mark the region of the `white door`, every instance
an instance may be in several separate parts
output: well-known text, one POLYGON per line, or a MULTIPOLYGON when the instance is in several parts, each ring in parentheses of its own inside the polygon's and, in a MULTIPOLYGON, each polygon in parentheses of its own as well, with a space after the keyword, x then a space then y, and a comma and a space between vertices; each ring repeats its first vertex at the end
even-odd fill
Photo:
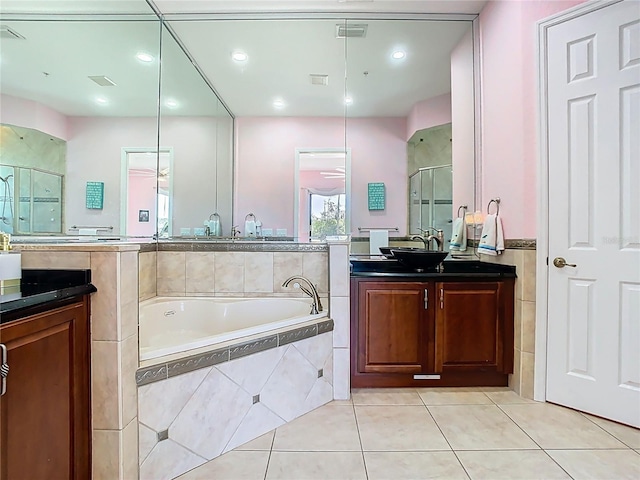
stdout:
POLYGON ((625 0, 548 28, 547 57, 549 192, 548 342, 547 351, 547 400, 628 424, 640 426, 640 2, 625 0), (569 265, 562 267, 559 258, 564 258, 569 265))

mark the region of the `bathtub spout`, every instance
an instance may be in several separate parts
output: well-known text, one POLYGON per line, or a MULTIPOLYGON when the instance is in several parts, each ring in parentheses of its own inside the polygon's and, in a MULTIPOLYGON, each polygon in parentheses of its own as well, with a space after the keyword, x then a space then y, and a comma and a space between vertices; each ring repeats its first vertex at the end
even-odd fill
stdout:
POLYGON ((312 298, 313 302, 311 306, 311 314, 317 314, 323 311, 323 309, 318 292, 312 282, 305 277, 299 276, 292 276, 285 281, 282 285, 283 287, 287 287, 292 281, 297 280, 294 284, 294 287, 299 288, 307 295, 312 298), (307 289, 302 285, 297 281, 303 281, 309 288, 307 289))

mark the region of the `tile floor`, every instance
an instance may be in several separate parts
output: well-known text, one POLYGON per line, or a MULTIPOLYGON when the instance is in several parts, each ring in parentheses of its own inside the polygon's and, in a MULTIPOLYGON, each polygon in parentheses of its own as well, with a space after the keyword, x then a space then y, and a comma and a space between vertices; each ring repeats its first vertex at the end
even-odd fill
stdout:
POLYGON ((371 480, 440 479, 640 479, 640 430, 624 426, 558 406, 525 400, 506 388, 440 388, 436 389, 362 389, 352 391, 352 400, 341 402, 334 401, 223 455, 181 476, 179 480, 322 480, 367 479, 371 480))

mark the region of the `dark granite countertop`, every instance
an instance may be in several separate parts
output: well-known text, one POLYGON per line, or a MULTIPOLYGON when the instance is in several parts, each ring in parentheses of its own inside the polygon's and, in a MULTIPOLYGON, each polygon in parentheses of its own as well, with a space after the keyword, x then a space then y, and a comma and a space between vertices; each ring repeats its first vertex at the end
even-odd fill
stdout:
POLYGON ((436 268, 424 271, 412 271, 391 259, 372 258, 370 262, 356 261, 352 263, 351 277, 379 277, 387 279, 397 278, 402 279, 412 278, 419 279, 450 279, 463 278, 467 279, 474 278, 480 279, 487 278, 516 278, 516 267, 511 265, 496 264, 477 260, 469 260, 445 259, 442 263, 442 267, 439 272, 436 268))
POLYGON ((35 309, 51 306, 65 300, 98 291, 91 283, 91 270, 56 270, 34 269, 22 269, 21 292, 13 294, 0 295, 0 324, 20 318, 26 314, 35 313, 35 309))

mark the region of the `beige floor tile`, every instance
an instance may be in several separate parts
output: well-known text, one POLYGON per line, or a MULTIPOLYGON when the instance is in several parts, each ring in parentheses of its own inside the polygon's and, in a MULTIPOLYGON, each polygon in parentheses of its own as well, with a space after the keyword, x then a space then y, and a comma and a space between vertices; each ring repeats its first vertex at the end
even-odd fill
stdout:
POLYGON ((231 451, 208 462, 194 469, 179 477, 180 480, 255 480, 264 478, 267 467, 270 452, 266 451, 231 451))
POLYGON ((333 405, 351 405, 353 404, 352 399, 347 399, 349 400, 333 400, 328 404, 333 405))
POLYGON ((590 479, 612 479, 621 480, 625 479, 636 480, 640 477, 640 457, 632 450, 552 450, 547 453, 563 467, 575 480, 590 479))
POLYGON ((428 408, 435 420, 454 450, 501 450, 524 449, 538 449, 537 445, 495 405, 469 405, 465 406, 433 406, 428 408))
POLYGON ((418 392, 425 405, 450 405, 473 404, 493 404, 492 400, 483 392, 475 391, 466 392, 464 391, 448 391, 437 389, 431 389, 427 390, 421 390, 418 392))
POLYGON ((389 389, 356 389, 352 390, 352 400, 354 405, 423 405, 422 401, 414 388, 409 389, 391 388, 389 389))
POLYGON ((437 450, 450 450, 449 446, 424 406, 355 406, 362 447, 364 451, 414 451, 437 450))
POLYGON ((522 397, 517 394, 511 390, 505 391, 485 391, 484 393, 495 403, 499 405, 506 404, 533 404, 538 403, 533 400, 522 397))
POLYGON ((548 480, 563 479, 571 479, 543 450, 518 450, 516 451, 458 451, 456 454, 472 480, 529 480, 536 478, 548 480))
POLYGON ((625 448, 625 445, 620 442, 579 413, 572 410, 547 403, 527 405, 503 405, 499 407, 520 426, 524 431, 544 449, 588 449, 625 448))
POLYGON ((429 479, 445 479, 449 480, 460 479, 469 479, 453 452, 447 452, 365 452, 364 454, 368 477, 368 480, 404 480, 429 479))
POLYGON ((624 443, 628 446, 635 449, 640 449, 640 429, 624 425, 611 421, 583 413, 584 416, 592 421, 624 443))
POLYGON ((275 430, 267 433, 234 449, 235 450, 260 450, 258 451, 267 450, 267 451, 271 450, 275 433, 275 430))
POLYGON ((361 452, 285 452, 273 451, 271 455, 267 471, 266 480, 365 480, 366 476, 363 459, 361 452))
POLYGON ((276 429, 275 438, 273 445, 273 450, 288 451, 360 451, 361 449, 354 413, 353 407, 348 405, 336 405, 328 404, 292 421, 276 429))

